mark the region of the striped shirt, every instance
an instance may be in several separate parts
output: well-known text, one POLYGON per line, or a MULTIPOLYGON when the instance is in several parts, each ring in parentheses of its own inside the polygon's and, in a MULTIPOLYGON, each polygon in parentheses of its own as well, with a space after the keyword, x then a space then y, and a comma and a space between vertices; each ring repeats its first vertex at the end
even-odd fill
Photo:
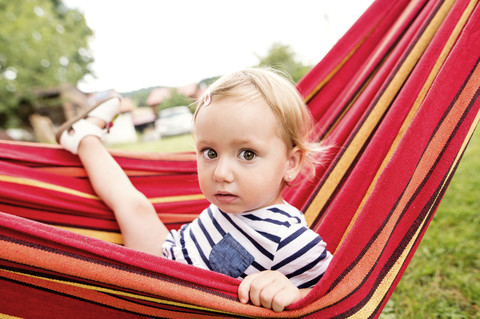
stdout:
POLYGON ((184 225, 178 230, 171 230, 163 246, 163 255, 167 258, 202 268, 220 272, 236 278, 242 279, 250 274, 265 270, 277 270, 282 273, 288 278, 299 288, 306 288, 314 286, 322 276, 330 262, 332 256, 326 249, 326 244, 318 234, 308 228, 303 215, 299 210, 287 203, 276 205, 240 214, 234 214, 224 213, 212 204, 200 214, 198 218, 189 224, 184 225))

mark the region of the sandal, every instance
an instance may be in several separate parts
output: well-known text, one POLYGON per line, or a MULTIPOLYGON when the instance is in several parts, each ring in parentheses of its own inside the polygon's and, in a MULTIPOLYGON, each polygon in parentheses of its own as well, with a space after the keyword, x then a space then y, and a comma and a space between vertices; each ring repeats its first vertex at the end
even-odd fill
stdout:
POLYGON ((64 130, 60 137, 59 144, 63 146, 63 148, 69 151, 73 154, 77 154, 79 145, 82 140, 87 136, 96 136, 101 140, 103 136, 104 130, 92 123, 84 119, 80 119, 80 120, 74 123, 70 128, 74 130, 71 134, 68 130, 64 130))
POLYGON ((117 95, 116 97, 110 98, 99 103, 61 125, 56 134, 56 141, 68 150, 74 154, 77 154, 79 142, 86 136, 91 135, 97 136, 101 139, 111 126, 113 121, 119 113, 120 107, 120 99, 117 95), (83 119, 88 117, 94 117, 103 120, 106 124, 105 128, 103 129, 83 119), (73 133, 69 133, 69 132, 72 127, 74 131, 73 133))

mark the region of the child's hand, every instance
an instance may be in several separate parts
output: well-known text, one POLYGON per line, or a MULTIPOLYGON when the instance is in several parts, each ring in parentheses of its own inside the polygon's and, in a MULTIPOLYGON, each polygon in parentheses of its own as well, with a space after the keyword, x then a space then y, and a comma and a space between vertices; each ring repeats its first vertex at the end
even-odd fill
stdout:
POLYGON ((238 291, 239 298, 241 302, 246 304, 250 300, 255 305, 271 309, 276 312, 280 312, 287 306, 301 299, 305 295, 284 275, 277 271, 266 270, 268 271, 265 271, 249 275, 241 282, 238 291))

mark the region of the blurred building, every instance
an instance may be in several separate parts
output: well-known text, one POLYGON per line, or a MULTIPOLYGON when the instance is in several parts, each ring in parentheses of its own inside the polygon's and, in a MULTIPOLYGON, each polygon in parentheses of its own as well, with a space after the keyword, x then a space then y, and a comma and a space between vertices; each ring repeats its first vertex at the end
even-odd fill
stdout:
MULTIPOLYGON (((88 110, 90 107, 119 94, 114 90, 109 90, 87 94, 81 91, 73 85, 63 84, 56 87, 40 90, 35 93, 37 97, 33 105, 28 106, 34 111, 29 120, 34 132, 35 140, 39 142, 50 143, 55 143, 55 132, 56 128, 66 121, 88 110)), ((122 98, 121 103, 121 113, 115 122, 115 126, 110 129, 111 133, 106 138, 106 142, 111 144, 116 143, 125 143, 138 141, 132 118, 131 113, 134 108, 133 100, 126 98, 122 98)))
MULTIPOLYGON (((110 129, 110 134, 106 135, 104 142, 107 144, 132 143, 138 140, 133 120, 132 113, 135 109, 134 103, 131 99, 123 97, 121 100, 120 111, 119 116, 115 119, 114 124, 110 129)), ((110 90, 96 92, 88 94, 88 101, 91 106, 98 104, 105 100, 118 95, 118 93, 112 89, 110 90)))
POLYGON ((175 88, 161 87, 152 90, 146 101, 147 105, 153 109, 156 115, 157 107, 165 100, 172 96, 172 91, 175 90, 180 94, 186 96, 195 100, 201 96, 205 90, 204 86, 199 86, 196 82, 182 87, 175 88))

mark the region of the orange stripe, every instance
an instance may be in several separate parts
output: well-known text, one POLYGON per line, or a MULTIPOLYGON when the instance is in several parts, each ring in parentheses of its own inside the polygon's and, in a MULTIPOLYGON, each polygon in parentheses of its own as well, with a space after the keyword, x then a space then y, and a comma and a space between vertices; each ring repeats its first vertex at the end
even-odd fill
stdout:
POLYGON ((17 317, 5 314, 0 312, 0 318, 5 319, 22 319, 19 317, 17 317))
POLYGON ((87 175, 85 169, 82 167, 57 166, 56 166, 52 167, 35 167, 35 170, 49 173, 53 173, 57 175, 72 177, 86 177, 87 175))
POLYGON ((377 28, 380 24, 384 18, 383 18, 368 32, 367 32, 365 36, 355 45, 353 49, 348 52, 345 57, 335 67, 331 72, 327 74, 324 79, 320 81, 314 89, 308 94, 304 97, 304 102, 307 103, 326 85, 343 66, 354 54, 360 47, 371 35, 377 28))
MULTIPOLYGON (((45 172, 52 173, 58 175, 72 177, 88 177, 87 173, 83 167, 58 166, 54 166, 52 167, 34 167, 35 170, 45 172)), ((144 170, 124 169, 124 171, 129 177, 136 176, 157 176, 166 175, 170 173, 144 170)))
MULTIPOLYGON (((337 302, 346 296, 359 286, 362 280, 374 264, 388 239, 390 235, 394 231, 396 223, 403 209, 406 205, 424 179, 426 174, 435 163, 437 157, 458 123, 462 115, 472 98, 480 84, 480 68, 477 67, 455 105, 445 121, 441 125, 424 154, 413 176, 391 218, 368 251, 349 273, 343 278, 342 283, 338 285, 330 292, 322 298, 317 305, 323 307, 337 302)), ((392 279, 387 278, 384 282, 388 282, 392 279)), ((390 289, 386 286, 384 289, 390 289)))
POLYGON ((70 231, 82 235, 91 237, 105 241, 116 244, 123 244, 123 238, 121 234, 117 232, 100 231, 96 230, 88 229, 73 227, 61 226, 55 225, 51 225, 51 226, 70 231))
MULTIPOLYGON (((328 201, 361 150, 387 109, 394 99, 423 53, 441 23, 447 14, 454 1, 450 0, 445 2, 420 38, 399 69, 396 75, 389 84, 371 112, 332 171, 304 214, 307 222, 310 226, 314 223, 319 213, 328 201)), ((404 13, 404 17, 407 16, 408 8, 404 13)), ((399 21, 404 20, 400 17, 399 21)), ((413 7, 414 3, 409 5, 413 7)))
MULTIPOLYGON (((48 289, 67 296, 71 296, 86 300, 94 301, 96 303, 112 307, 120 311, 124 310, 133 312, 139 314, 151 316, 171 316, 178 313, 166 310, 143 305, 132 302, 109 295, 108 293, 117 294, 117 291, 110 289, 104 289, 103 291, 98 287, 83 285, 72 282, 57 280, 9 271, 0 269, 0 276, 37 287, 48 289), (96 291, 97 288, 101 291, 96 291)), ((147 299, 142 296, 133 294, 127 294, 131 297, 142 299, 147 299)), ((148 300, 153 301, 162 304, 162 300, 148 300)), ((189 314, 185 314, 183 318, 188 318, 189 314)))
POLYGON ((115 149, 109 149, 109 151, 113 156, 120 157, 124 157, 133 159, 137 159, 153 161, 160 161, 183 162, 196 162, 196 156, 195 152, 175 153, 167 153, 151 152, 131 151, 115 149))
POLYGON ((161 220, 165 223, 167 224, 178 223, 187 223, 193 221, 197 216, 198 218, 198 214, 177 214, 159 213, 158 215, 161 220))
MULTIPOLYGON (((355 95, 350 101, 348 105, 344 108, 343 112, 336 117, 334 122, 324 134, 323 139, 327 139, 332 132, 336 129, 338 125, 348 112, 358 99, 360 96, 368 86, 369 84, 372 80, 373 79, 376 72, 373 72, 368 79, 358 91, 355 95)), ((361 78, 359 77, 355 77, 359 80, 361 78)), ((352 84, 353 87, 356 84, 352 84)), ((347 97, 349 93, 347 92, 347 97)))
POLYGON ((61 149, 63 148, 59 145, 55 144, 50 144, 34 142, 14 141, 5 140, 1 140, 1 143, 4 144, 17 145, 21 146, 38 148, 57 149, 61 149))
POLYGON ((185 195, 171 196, 161 197, 149 198, 150 201, 154 204, 162 203, 179 202, 191 201, 204 200, 205 198, 203 194, 188 194, 190 195, 185 195))
MULTIPOLYGON (((6 175, 0 175, 0 182, 4 182, 35 187, 54 191, 72 195, 83 198, 90 199, 101 200, 98 196, 92 194, 79 191, 66 187, 61 186, 54 184, 26 178, 12 176, 6 175)), ((202 200, 206 198, 201 194, 189 194, 185 195, 171 196, 149 198, 153 204, 164 203, 192 201, 202 200)))
POLYGON ((422 88, 410 111, 402 125, 386 156, 373 179, 371 184, 343 236, 337 248, 337 251, 339 249, 346 236, 347 236, 373 190, 381 173, 392 157, 397 147, 400 142, 418 110, 433 82, 443 64, 462 30, 475 6, 478 1, 475 0, 470 2, 449 38, 444 47, 422 88))
POLYGON ((411 179, 391 217, 386 225, 367 252, 358 262, 352 270, 343 278, 342 283, 338 285, 328 294, 333 301, 341 300, 345 296, 352 292, 355 288, 359 286, 362 280, 374 265, 374 261, 377 260, 390 236, 395 230, 395 226, 403 210, 419 187, 430 170, 434 166, 438 156, 452 133, 480 84, 480 67, 477 66, 468 83, 450 112, 438 131, 425 151, 411 179))
POLYGON ((0 182, 5 182, 15 184, 23 185, 40 188, 54 191, 68 194, 87 199, 94 199, 99 200, 99 197, 91 194, 79 191, 69 188, 57 185, 36 180, 19 177, 4 175, 0 175, 0 182))
POLYGON ((346 56, 339 64, 335 66, 335 67, 314 89, 304 98, 304 102, 307 104, 313 97, 319 91, 324 87, 343 66, 351 57, 365 41, 368 38, 375 28, 363 38, 346 56))
MULTIPOLYGON (((363 307, 359 309, 357 313, 349 318, 369 318, 368 314, 372 314, 378 305, 389 290, 410 252, 414 244, 417 240, 424 223, 426 222, 426 217, 417 229, 415 234, 403 252, 398 258, 388 273, 375 289, 373 294, 369 300, 363 307)), ((338 286, 350 286, 350 289, 342 289, 342 291, 335 293, 335 289, 318 299, 313 301, 310 305, 306 306, 305 310, 317 311, 333 304, 343 299, 348 296, 348 293, 353 292, 357 287, 358 289, 357 283, 350 283, 350 278, 344 278, 338 286)), ((373 261, 369 261, 371 265, 373 265, 373 261)))
MULTIPOLYGON (((436 200, 432 202, 432 206, 422 222, 417 228, 417 231, 397 261, 389 272, 376 289, 374 294, 367 304, 355 314, 360 318, 366 318, 371 316, 376 308, 382 301, 384 297, 389 291, 394 281, 401 269, 412 249, 415 243, 419 238, 421 229, 422 229, 427 221, 431 211, 435 207, 433 207, 436 200)), ((449 172, 447 178, 445 178, 443 186, 440 188, 444 189, 449 178, 454 173, 454 169, 458 164, 462 155, 468 144, 469 140, 473 134, 476 127, 480 119, 480 113, 477 113, 476 118, 471 126, 468 134, 463 143, 461 148, 457 154, 455 160, 452 164, 449 172)), ((439 197, 442 192, 437 193, 437 198, 439 197)), ((475 0, 470 3, 474 2, 478 2, 475 0)))
MULTIPOLYGON (((77 227, 61 226, 55 225, 51 225, 51 226, 59 228, 87 236, 92 237, 112 243, 119 244, 123 244, 123 239, 121 234, 117 232, 103 231, 96 230, 77 227)), ((164 224, 183 224, 188 223, 194 220, 198 215, 196 214, 158 214, 160 218, 164 224)))
MULTIPOLYGON (((38 268, 54 271, 59 273, 104 283, 135 291, 139 291, 173 301, 162 301, 166 304, 176 304, 186 308, 208 311, 215 313, 230 315, 241 314, 247 317, 272 317, 273 311, 251 305, 247 305, 212 294, 186 286, 164 281, 141 274, 128 272, 121 269, 106 266, 67 256, 18 244, 6 241, 2 241, 1 246, 0 256, 7 260, 28 265, 34 265, 38 268)), ((291 317, 294 312, 284 312, 275 317, 286 318, 291 317)))

